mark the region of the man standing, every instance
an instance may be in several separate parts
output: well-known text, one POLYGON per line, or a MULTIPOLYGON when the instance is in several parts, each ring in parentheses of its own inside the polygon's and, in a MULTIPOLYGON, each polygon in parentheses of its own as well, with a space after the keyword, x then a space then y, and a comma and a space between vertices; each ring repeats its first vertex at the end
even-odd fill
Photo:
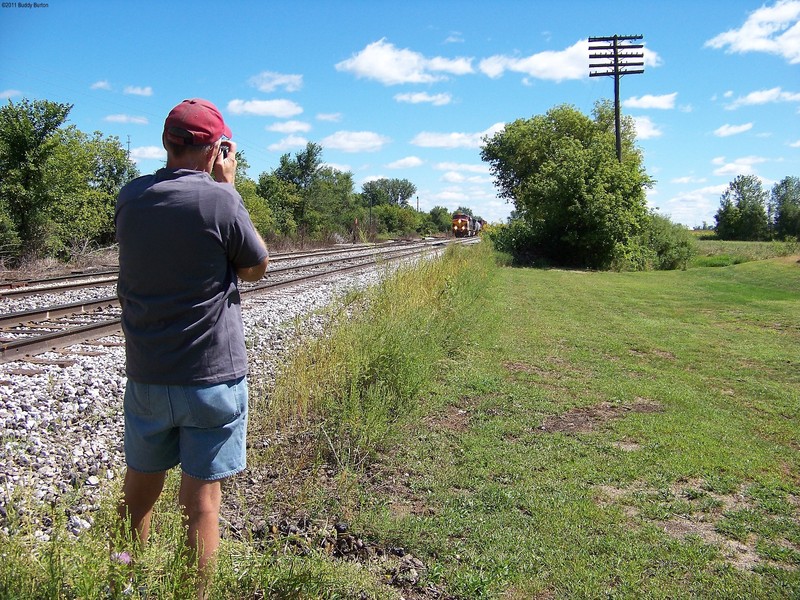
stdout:
POLYGON ((236 171, 235 144, 227 139, 232 135, 217 107, 204 99, 190 99, 175 106, 166 118, 162 140, 168 156, 166 168, 132 181, 121 190, 117 201, 115 219, 119 249, 118 295, 122 306, 122 324, 126 340, 126 371, 128 378, 124 399, 126 472, 119 512, 123 522, 130 520, 131 533, 138 544, 146 543, 153 507, 163 488, 166 471, 180 463, 182 475, 179 497, 188 525, 188 544, 198 563, 201 598, 212 571, 213 559, 218 546, 221 480, 244 469, 247 416, 247 358, 237 278, 256 282, 267 270, 268 252, 233 185, 236 171))

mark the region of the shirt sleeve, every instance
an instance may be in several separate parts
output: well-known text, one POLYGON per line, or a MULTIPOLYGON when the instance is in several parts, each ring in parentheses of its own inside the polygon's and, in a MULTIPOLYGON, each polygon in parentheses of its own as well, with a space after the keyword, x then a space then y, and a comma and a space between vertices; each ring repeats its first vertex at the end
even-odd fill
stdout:
POLYGON ((261 239, 254 226, 239 194, 234 191, 236 199, 235 211, 227 246, 228 259, 235 268, 248 268, 258 265, 268 256, 268 252, 262 243, 261 239))

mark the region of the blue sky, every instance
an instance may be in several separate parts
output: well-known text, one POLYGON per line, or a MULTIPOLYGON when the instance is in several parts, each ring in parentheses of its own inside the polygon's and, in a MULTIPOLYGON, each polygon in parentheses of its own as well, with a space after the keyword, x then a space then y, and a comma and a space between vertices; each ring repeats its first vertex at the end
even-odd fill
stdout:
POLYGON ((0 100, 45 99, 74 104, 69 121, 85 132, 100 131, 128 144, 143 173, 162 167, 161 129, 168 110, 186 97, 206 97, 221 109, 251 167, 251 178, 276 167, 281 154, 301 151, 308 140, 322 145, 324 162, 353 173, 357 192, 365 181, 379 177, 405 178, 416 184, 418 208, 467 206, 489 221, 503 221, 514 207, 497 197, 487 165, 480 160, 480 138, 519 118, 529 118, 565 102, 589 115, 596 100, 613 98, 613 78, 588 76, 588 36, 644 35, 646 73, 621 78, 622 113, 634 117, 647 171, 657 182, 647 195, 650 206, 689 226, 712 223, 723 190, 739 173, 759 175, 767 189, 787 175, 800 176, 800 0, 555 1, 520 0, 440 1, 195 1, 47 0, 40 2, 6 2, 0 9, 0 100))

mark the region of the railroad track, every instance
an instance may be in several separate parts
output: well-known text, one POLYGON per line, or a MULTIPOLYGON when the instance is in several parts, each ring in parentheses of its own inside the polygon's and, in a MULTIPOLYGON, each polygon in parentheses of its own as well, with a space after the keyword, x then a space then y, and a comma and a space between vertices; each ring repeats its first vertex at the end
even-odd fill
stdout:
MULTIPOLYGON (((23 359, 46 352, 53 351, 78 343, 121 332, 120 309, 116 294, 103 297, 0 314, 0 363, 23 359)), ((240 284, 241 295, 261 294, 331 276, 373 267, 380 263, 406 259, 444 247, 445 241, 427 242, 328 250, 274 255, 265 278, 253 284, 240 284), (285 267, 274 265, 286 261, 285 267)), ((98 277, 96 273, 88 274, 93 281, 69 281, 69 276, 49 280, 43 285, 32 282, 28 286, 5 289, 0 292, 0 298, 50 294, 83 288, 111 285, 117 280, 110 272, 98 277)), ((73 279, 87 278, 87 274, 80 274, 73 279)))
MULTIPOLYGON (((0 300, 25 298, 95 287, 103 285, 111 285, 116 283, 119 269, 115 267, 92 271, 83 271, 40 279, 20 279, 0 280, 0 300)), ((325 256, 333 256, 352 253, 363 253, 374 252, 378 249, 395 246, 399 247, 406 244, 400 242, 389 242, 381 244, 361 244, 344 247, 332 248, 286 253, 277 253, 270 256, 271 264, 285 262, 301 261, 307 259, 314 259, 325 256)))

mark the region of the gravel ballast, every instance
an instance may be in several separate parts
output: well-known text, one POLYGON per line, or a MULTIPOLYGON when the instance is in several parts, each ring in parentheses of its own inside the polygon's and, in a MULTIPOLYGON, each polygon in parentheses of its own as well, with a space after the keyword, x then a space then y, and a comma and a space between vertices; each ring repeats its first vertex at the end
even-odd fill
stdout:
MULTIPOLYGON (((52 532, 46 519, 37 518, 41 508, 68 499, 67 528, 74 536, 91 527, 100 499, 124 472, 122 400, 125 383, 123 339, 120 335, 98 339, 98 344, 74 346, 62 352, 44 354, 37 358, 52 359, 51 363, 17 361, 0 365, 0 529, 8 534, 13 514, 26 514, 36 523, 35 535, 43 540, 49 539, 52 532)), ((316 313, 346 292, 375 285, 386 274, 386 270, 373 269, 355 274, 333 276, 326 280, 243 299, 243 315, 250 359, 250 388, 270 389, 277 366, 295 334, 320 332, 324 317, 316 313)))

